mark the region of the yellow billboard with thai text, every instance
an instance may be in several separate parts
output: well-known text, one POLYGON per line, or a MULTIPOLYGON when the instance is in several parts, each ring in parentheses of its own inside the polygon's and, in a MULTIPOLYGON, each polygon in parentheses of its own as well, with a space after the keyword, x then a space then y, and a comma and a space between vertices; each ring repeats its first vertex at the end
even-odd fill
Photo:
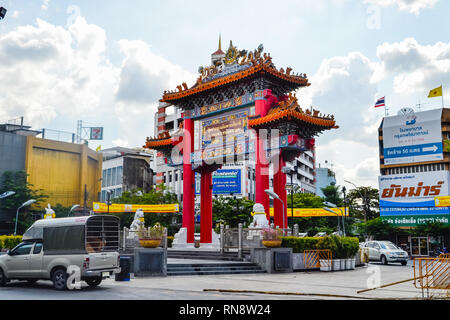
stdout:
POLYGON ((450 196, 442 196, 440 197, 435 197, 435 207, 450 207, 450 196))
POLYGON ((126 213, 130 212, 135 213, 138 209, 142 209, 146 213, 179 213, 179 204, 160 204, 156 205, 140 204, 114 204, 108 205, 104 203, 95 202, 93 205, 93 211, 96 213, 126 213))
MULTIPOLYGON (((334 214, 322 208, 294 208, 293 215, 295 217, 316 217, 339 216, 348 216, 348 211, 350 210, 344 210, 347 209, 343 207, 341 208, 330 208, 334 213, 334 214)), ((292 209, 288 207, 287 212, 288 217, 292 217, 292 209)), ((270 215, 274 217, 274 209, 270 207, 270 215)))

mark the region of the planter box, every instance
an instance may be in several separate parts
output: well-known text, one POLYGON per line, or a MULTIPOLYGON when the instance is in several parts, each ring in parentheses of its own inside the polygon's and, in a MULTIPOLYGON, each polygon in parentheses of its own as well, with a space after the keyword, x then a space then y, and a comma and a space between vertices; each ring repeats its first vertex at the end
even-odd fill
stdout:
POLYGON ((341 263, 341 259, 333 259, 332 262, 332 270, 335 271, 340 271, 341 269, 340 270, 341 263))
POLYGON ((294 271, 301 270, 305 270, 304 258, 304 254, 302 253, 294 253, 292 254, 293 258, 293 269, 294 271))
POLYGON ((345 270, 351 270, 352 268, 351 269, 352 263, 352 259, 345 259, 345 270))
POLYGON ((328 272, 332 271, 332 259, 331 261, 329 260, 320 260, 320 271, 328 272))
POLYGON ((257 264, 264 270, 268 273, 293 272, 293 259, 292 248, 252 248, 251 251, 251 261, 257 264))
POLYGON ((167 250, 162 248, 155 248, 151 249, 147 248, 134 248, 134 258, 132 270, 133 270, 136 277, 155 276, 167 276, 167 250))

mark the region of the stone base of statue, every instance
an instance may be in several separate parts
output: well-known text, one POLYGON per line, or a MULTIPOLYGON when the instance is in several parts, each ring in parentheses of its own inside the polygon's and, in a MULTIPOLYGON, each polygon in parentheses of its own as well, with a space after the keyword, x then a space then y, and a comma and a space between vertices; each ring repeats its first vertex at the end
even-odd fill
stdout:
POLYGON ((199 239, 192 243, 187 243, 187 228, 181 228, 178 233, 174 234, 174 239, 172 243, 172 249, 179 250, 215 250, 220 251, 220 236, 213 231, 212 232, 212 243, 200 243, 199 239))

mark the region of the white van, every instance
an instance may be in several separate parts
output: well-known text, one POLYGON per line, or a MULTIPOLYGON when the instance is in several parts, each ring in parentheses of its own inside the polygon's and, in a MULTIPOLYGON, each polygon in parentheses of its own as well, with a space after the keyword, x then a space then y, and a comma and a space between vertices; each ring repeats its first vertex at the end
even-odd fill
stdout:
POLYGON ((23 242, 0 257, 0 286, 4 285, 11 280, 25 280, 33 282, 43 279, 53 281, 54 289, 63 290, 68 287, 67 281, 70 275, 67 271, 77 270, 79 275, 71 278, 73 282, 82 280, 92 287, 98 286, 104 278, 120 272, 119 250, 120 232, 120 223, 118 218, 113 216, 91 216, 87 217, 77 217, 53 219, 44 219, 36 222, 24 233, 23 242))

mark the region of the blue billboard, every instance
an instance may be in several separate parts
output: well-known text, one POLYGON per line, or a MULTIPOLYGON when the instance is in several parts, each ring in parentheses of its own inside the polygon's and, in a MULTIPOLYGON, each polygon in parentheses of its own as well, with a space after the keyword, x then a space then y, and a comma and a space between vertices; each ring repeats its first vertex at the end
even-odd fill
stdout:
MULTIPOLYGON (((241 169, 220 169, 213 173, 213 195, 227 195, 232 193, 235 194, 241 194, 241 169)), ((196 176, 195 191, 198 196, 200 193, 200 174, 196 173, 195 178, 196 176)))

